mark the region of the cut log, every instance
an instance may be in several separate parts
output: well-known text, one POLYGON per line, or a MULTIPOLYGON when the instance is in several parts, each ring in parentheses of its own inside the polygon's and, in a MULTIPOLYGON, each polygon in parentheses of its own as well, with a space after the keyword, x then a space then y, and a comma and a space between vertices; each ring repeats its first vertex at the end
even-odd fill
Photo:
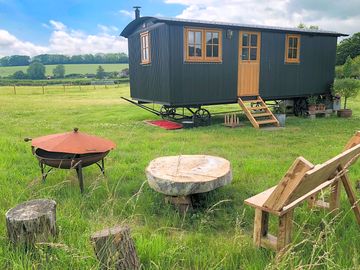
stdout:
POLYGON ((126 226, 122 227, 107 228, 103 230, 99 231, 95 233, 91 236, 91 241, 93 245, 96 255, 101 264, 101 269, 131 270, 136 270, 140 268, 140 262, 136 252, 134 241, 131 237, 130 232, 130 228, 126 226))
POLYGON ((56 236, 56 201, 45 199, 37 199, 35 200, 27 201, 7 211, 6 216, 7 233, 10 241, 15 244, 20 244, 31 245, 37 242, 47 242, 56 236))
POLYGON ((210 191, 230 183, 232 179, 232 174, 230 162, 227 160, 219 157, 203 155, 183 155, 179 156, 172 156, 162 157, 152 160, 146 170, 147 179, 150 187, 159 192, 169 196, 187 196, 193 194, 209 192, 210 191))

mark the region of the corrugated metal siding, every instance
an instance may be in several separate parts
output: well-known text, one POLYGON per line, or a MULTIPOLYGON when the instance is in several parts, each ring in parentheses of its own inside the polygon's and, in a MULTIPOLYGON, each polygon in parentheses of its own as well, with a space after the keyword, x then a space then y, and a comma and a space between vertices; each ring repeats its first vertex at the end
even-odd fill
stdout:
POLYGON ((170 75, 171 97, 172 105, 192 105, 211 104, 232 102, 236 101, 237 83, 237 47, 236 45, 238 37, 236 31, 231 39, 227 39, 225 31, 223 29, 223 41, 222 45, 223 63, 184 63, 184 28, 181 26, 170 25, 169 31, 170 37, 170 65, 171 71, 170 75))
POLYGON ((128 38, 129 54, 129 62, 130 82, 131 96, 133 99, 140 100, 152 101, 165 104, 170 102, 169 62, 169 37, 168 26, 165 24, 157 24, 150 27, 141 29, 141 31, 135 33, 128 38), (151 55, 151 63, 148 65, 144 65, 140 64, 141 60, 140 41, 140 32, 144 31, 149 31, 150 35, 151 55))
POLYGON ((301 35, 300 60, 300 64, 287 64, 284 62, 285 52, 285 39, 286 35, 282 33, 262 33, 262 44, 260 74, 260 94, 264 99, 293 97, 300 96, 306 96, 314 94, 324 94, 330 92, 330 86, 333 82, 336 50, 337 37, 317 36, 301 35))
MULTIPOLYGON (((226 36, 226 29, 223 29, 223 63, 184 63, 184 27, 179 25, 168 25, 161 23, 150 25, 146 28, 139 27, 129 38, 129 50, 131 97, 138 100, 153 101, 159 103, 177 106, 190 105, 218 104, 236 102, 237 98, 238 42, 238 31, 233 31, 233 36, 230 40, 226 36), (151 40, 151 65, 140 65, 140 43, 139 32, 150 30, 151 40)), ((261 32, 261 40, 260 95, 265 99, 281 99, 327 93, 333 81, 336 50, 336 37, 325 36, 301 35, 301 64, 284 64, 285 48, 285 33, 273 32, 261 32)))

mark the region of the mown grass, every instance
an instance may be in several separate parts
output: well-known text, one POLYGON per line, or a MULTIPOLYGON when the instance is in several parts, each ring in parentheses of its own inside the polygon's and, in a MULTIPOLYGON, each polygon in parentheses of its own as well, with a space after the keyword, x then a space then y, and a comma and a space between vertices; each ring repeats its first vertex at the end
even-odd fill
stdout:
MULTIPOLYGON (((103 67, 106 72, 112 72, 116 71, 118 72, 122 70, 123 69, 128 67, 128 64, 64 64, 65 68, 65 75, 68 74, 84 74, 88 73, 95 74, 98 67, 100 65, 103 67)), ((28 66, 19 66, 1 67, 0 65, 0 77, 5 77, 13 74, 17 71, 21 71, 26 72, 28 66)), ((46 75, 48 76, 52 76, 53 74, 53 69, 57 66, 55 65, 45 65, 46 69, 46 75)))
MULTIPOLYGON (((0 216, 0 269, 97 269, 97 264, 89 239, 91 232, 117 224, 130 224, 143 269, 360 269, 360 240, 358 226, 343 191, 341 213, 335 219, 324 210, 309 210, 305 205, 295 211, 295 246, 284 256, 278 259, 272 251, 253 248, 252 241, 253 210, 243 204, 244 199, 276 184, 297 156, 301 155, 314 163, 320 163, 339 153, 348 139, 359 129, 360 98, 349 104, 355 110, 352 119, 322 118, 312 120, 288 116, 287 128, 274 131, 256 130, 245 120, 246 126, 235 129, 229 129, 222 126, 220 116, 215 117, 213 125, 187 130, 167 131, 147 125, 142 120, 157 118, 151 114, 123 101, 120 96, 129 96, 129 88, 126 83, 115 88, 73 88, 63 93, 61 87, 45 94, 33 88, 24 89, 14 96, 8 88, 0 88, 0 216), (145 167, 154 157, 181 154, 207 154, 220 156, 231 160, 234 178, 231 184, 203 196, 201 206, 182 217, 170 206, 165 204, 162 196, 148 187, 144 172, 145 167), (84 196, 80 195, 76 175, 74 171, 57 170, 50 173, 45 184, 41 182, 40 171, 28 144, 22 141, 24 137, 34 137, 71 130, 75 126, 82 131, 111 139, 117 143, 117 149, 111 152, 106 160, 106 177, 102 176, 95 166, 85 168, 84 173, 86 190, 84 196), (15 248, 7 242, 4 212, 19 203, 33 198, 51 198, 57 201, 57 223, 59 227, 59 235, 53 246, 39 245, 29 253, 15 248)), ((356 165, 351 168, 350 175, 353 182, 360 177, 360 166, 356 165)), ((212 112, 237 109, 236 105, 209 107, 212 112)), ((276 220, 271 220, 271 229, 275 229, 276 220)))

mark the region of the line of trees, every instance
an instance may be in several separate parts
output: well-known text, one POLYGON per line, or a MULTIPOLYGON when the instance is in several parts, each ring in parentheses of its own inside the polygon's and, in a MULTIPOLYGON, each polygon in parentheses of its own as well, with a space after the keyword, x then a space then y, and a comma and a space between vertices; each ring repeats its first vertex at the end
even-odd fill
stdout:
POLYGON ((7 56, 0 58, 0 66, 26 66, 30 65, 33 61, 39 62, 45 65, 71 64, 96 64, 119 63, 128 63, 128 56, 124 53, 99 53, 97 54, 92 54, 76 55, 70 56, 59 54, 43 54, 32 57, 23 55, 17 55, 7 56))
POLYGON ((353 34, 352 36, 341 41, 337 47, 337 51, 336 62, 337 65, 343 65, 346 61, 348 57, 354 58, 360 55, 360 32, 353 34))
POLYGON ((33 80, 54 79, 60 79, 67 78, 65 79, 95 78, 100 79, 109 78, 113 79, 120 78, 125 78, 129 76, 129 72, 128 68, 118 71, 106 72, 100 64, 97 68, 96 73, 78 74, 72 73, 74 74, 65 74, 65 66, 61 64, 55 66, 52 71, 53 75, 46 78, 46 69, 44 65, 38 61, 33 61, 27 68, 26 72, 22 71, 17 71, 13 74, 4 78, 4 79, 23 80, 33 80))

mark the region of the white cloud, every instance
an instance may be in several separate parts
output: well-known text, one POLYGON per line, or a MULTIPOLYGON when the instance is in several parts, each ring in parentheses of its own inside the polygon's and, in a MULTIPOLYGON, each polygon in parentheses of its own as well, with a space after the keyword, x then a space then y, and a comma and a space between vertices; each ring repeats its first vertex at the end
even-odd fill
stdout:
POLYGON ((97 27, 104 33, 115 32, 119 32, 119 29, 115 26, 108 26, 100 24, 98 24, 97 27))
POLYGON ((54 53, 70 55, 77 54, 94 53, 127 52, 127 41, 125 38, 118 36, 119 29, 114 26, 98 25, 100 32, 95 35, 85 34, 87 33, 77 30, 71 29, 61 22, 52 20, 47 24, 43 24, 44 27, 52 30, 49 40, 48 46, 42 46, 26 41, 22 41, 4 29, 0 29, 0 56, 17 54, 21 54, 33 56, 38 54, 49 53, 54 53))
POLYGON ((43 46, 39 46, 27 41, 22 41, 17 38, 6 30, 2 29, 0 29, 0 56, 17 54, 28 55, 34 55, 44 53, 48 51, 48 48, 43 46))
POLYGON ((310 25, 317 25, 321 29, 330 30, 352 34, 359 31, 358 25, 360 25, 360 0, 339 1, 333 0, 304 0, 300 1, 296 0, 285 0, 281 1, 277 0, 224 0, 220 1, 214 0, 163 0, 169 4, 179 4, 184 6, 183 10, 177 17, 181 18, 233 22, 274 26, 295 27, 301 22, 310 25))
POLYGON ((65 31, 67 27, 61 22, 59 21, 51 20, 49 21, 52 27, 56 30, 65 31))
POLYGON ((134 17, 134 13, 133 11, 123 10, 119 10, 119 14, 123 16, 128 17, 132 19, 134 19, 135 15, 134 17))

